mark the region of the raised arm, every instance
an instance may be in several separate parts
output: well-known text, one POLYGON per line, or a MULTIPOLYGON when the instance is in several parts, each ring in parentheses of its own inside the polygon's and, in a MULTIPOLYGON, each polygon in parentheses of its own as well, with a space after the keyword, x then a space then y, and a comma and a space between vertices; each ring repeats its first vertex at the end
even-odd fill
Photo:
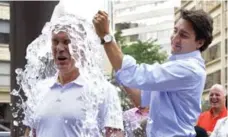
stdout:
MULTIPOLYGON (((117 43, 112 40, 112 41, 108 43, 104 43, 104 47, 107 55, 115 71, 118 71, 121 67, 122 62, 123 58, 123 52, 122 54, 121 50, 117 44, 117 43)), ((103 11, 98 11, 98 12, 95 16, 93 20, 94 25, 96 30, 97 35, 102 39, 104 39, 104 36, 108 34, 110 34, 109 25, 108 14, 103 11)))
MULTIPOLYGON (((161 65, 159 64, 147 65, 149 64, 143 64, 137 65, 135 59, 130 56, 124 56, 117 44, 113 40, 111 42, 104 44, 105 51, 112 65, 116 72, 117 80, 123 85, 127 87, 133 88, 150 91, 177 91, 177 86, 179 90, 183 90, 192 86, 197 86, 195 85, 190 85, 193 81, 194 83, 200 79, 197 69, 203 69, 198 67, 197 66, 196 61, 192 60, 177 60, 166 63, 161 65), (179 83, 182 81, 182 84, 179 83)), ((104 36, 110 33, 109 28, 109 24, 108 17, 107 13, 103 12, 104 11, 99 11, 96 15, 93 21, 96 31, 97 35, 103 40, 104 36)))

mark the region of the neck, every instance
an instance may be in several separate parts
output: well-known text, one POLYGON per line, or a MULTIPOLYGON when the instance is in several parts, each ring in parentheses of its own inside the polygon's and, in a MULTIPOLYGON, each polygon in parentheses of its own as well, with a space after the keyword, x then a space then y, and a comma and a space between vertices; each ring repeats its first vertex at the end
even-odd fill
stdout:
POLYGON ((223 109, 223 107, 219 107, 221 108, 212 108, 212 114, 215 116, 219 115, 219 114, 223 109))
POLYGON ((61 73, 60 71, 59 76, 59 82, 63 85, 64 85, 76 79, 80 74, 78 69, 76 68, 72 69, 70 72, 66 73, 61 73))

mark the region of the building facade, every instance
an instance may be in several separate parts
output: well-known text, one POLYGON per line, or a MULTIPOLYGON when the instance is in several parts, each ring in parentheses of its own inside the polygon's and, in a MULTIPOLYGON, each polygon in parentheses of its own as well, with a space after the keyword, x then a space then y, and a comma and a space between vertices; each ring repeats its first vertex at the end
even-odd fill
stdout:
POLYGON ((146 41, 147 40, 157 40, 157 42, 164 50, 169 51, 170 51, 170 36, 173 30, 174 23, 175 19, 173 18, 174 16, 174 12, 175 0, 152 0, 148 1, 134 0, 129 1, 129 0, 124 1, 122 0, 115 0, 113 6, 113 21, 114 27, 113 27, 117 32, 117 30, 121 30, 122 32, 122 36, 124 36, 127 42, 132 43, 130 42, 134 42, 138 40, 146 41))
MULTIPOLYGON (((211 86, 217 83, 222 85, 227 89, 228 80, 227 82, 228 74, 227 75, 228 54, 228 45, 227 41, 228 37, 228 19, 227 0, 218 1, 218 0, 211 1, 207 0, 208 1, 196 0, 189 0, 185 1, 181 0, 181 8, 188 9, 203 9, 210 14, 213 19, 213 28, 214 26, 213 35, 213 42, 212 42, 207 50, 203 52, 203 57, 205 60, 206 64, 207 78, 205 86, 205 88, 203 96, 203 102, 208 103, 209 96, 208 92, 211 86)), ((175 9, 175 13, 176 21, 177 21, 180 15, 180 9, 175 9)))
POLYGON ((5 130, 7 126, 8 127, 9 127, 10 119, 10 111, 9 107, 10 99, 10 93, 9 95, 10 89, 10 61, 9 42, 10 25, 9 18, 10 20, 9 7, 9 3, 5 2, 0 2, 0 121, 1 127, 5 127, 4 128, 0 128, 0 131, 5 130))

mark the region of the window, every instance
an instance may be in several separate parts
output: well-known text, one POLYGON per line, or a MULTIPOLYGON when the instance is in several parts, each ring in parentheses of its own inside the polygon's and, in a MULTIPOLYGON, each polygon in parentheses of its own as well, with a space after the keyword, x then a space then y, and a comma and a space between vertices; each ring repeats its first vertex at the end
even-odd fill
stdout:
POLYGON ((205 51, 203 53, 203 58, 204 58, 206 63, 210 62, 221 57, 221 43, 219 43, 209 48, 205 51))
POLYGON ((127 42, 134 42, 138 40, 139 36, 138 34, 134 34, 136 35, 125 36, 126 43, 127 42))
POLYGON ((150 32, 146 34, 146 40, 150 40, 148 39, 154 40, 158 38, 158 33, 156 32, 150 32))
POLYGON ((161 30, 163 31, 158 31, 157 36, 159 39, 168 38, 171 36, 170 30, 161 30))
POLYGON ((129 36, 130 38, 130 42, 133 42, 138 40, 138 34, 133 35, 129 36))
POLYGON ((205 87, 205 89, 209 89, 215 84, 221 84, 221 71, 219 70, 215 72, 208 75, 207 76, 205 87))
POLYGON ((5 33, 0 33, 0 43, 7 44, 9 43, 9 34, 5 33))
POLYGON ((138 27, 138 24, 136 23, 117 23, 119 24, 115 24, 115 28, 116 30, 120 30, 125 29, 134 28, 138 27))
POLYGON ((216 16, 213 18, 214 23, 213 24, 213 28, 214 26, 213 34, 214 34, 218 32, 220 32, 221 21, 221 17, 220 14, 216 16))

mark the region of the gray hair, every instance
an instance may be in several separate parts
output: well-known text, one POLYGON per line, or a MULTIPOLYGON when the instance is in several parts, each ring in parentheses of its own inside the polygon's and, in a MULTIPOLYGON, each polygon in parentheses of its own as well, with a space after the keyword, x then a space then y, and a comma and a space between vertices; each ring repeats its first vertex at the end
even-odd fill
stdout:
POLYGON ((220 84, 214 84, 210 89, 210 91, 215 89, 216 90, 217 90, 223 93, 224 96, 226 96, 227 92, 226 94, 226 89, 220 84))

